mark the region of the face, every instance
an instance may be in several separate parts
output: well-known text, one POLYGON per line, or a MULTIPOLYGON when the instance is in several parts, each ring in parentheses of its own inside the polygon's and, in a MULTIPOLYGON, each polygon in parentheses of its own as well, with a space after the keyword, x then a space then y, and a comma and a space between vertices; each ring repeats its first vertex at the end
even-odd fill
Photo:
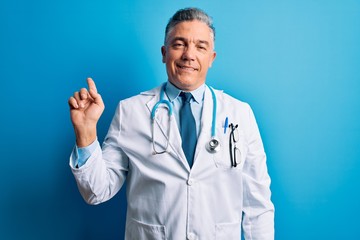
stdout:
POLYGON ((161 47, 162 55, 162 60, 166 65, 167 74, 170 82, 180 89, 187 91, 191 91, 196 89, 204 83, 206 79, 207 72, 215 58, 216 54, 214 51, 214 43, 211 30, 206 24, 196 20, 192 21, 186 21, 178 24, 168 33, 168 37, 165 46, 161 47))

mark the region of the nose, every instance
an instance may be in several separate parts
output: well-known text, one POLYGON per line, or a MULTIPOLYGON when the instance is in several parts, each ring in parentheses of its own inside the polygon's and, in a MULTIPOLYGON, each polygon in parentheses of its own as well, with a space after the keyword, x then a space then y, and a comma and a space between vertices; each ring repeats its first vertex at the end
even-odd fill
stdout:
POLYGON ((182 60, 187 61, 194 61, 195 59, 195 47, 190 45, 185 48, 184 49, 183 55, 182 56, 182 60))

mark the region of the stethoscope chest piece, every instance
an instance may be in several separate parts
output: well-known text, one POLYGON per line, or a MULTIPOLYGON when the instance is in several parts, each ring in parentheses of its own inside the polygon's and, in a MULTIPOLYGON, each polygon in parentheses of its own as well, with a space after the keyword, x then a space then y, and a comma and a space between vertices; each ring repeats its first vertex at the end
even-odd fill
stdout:
POLYGON ((206 150, 207 148, 208 152, 213 153, 219 152, 221 147, 220 142, 217 138, 213 137, 206 145, 206 150))

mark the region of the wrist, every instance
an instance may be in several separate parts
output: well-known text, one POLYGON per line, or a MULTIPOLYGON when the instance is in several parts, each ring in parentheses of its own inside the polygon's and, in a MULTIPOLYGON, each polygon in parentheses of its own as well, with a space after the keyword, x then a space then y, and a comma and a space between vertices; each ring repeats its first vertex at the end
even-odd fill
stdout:
POLYGON ((84 147, 86 147, 93 143, 96 139, 97 137, 96 126, 95 128, 87 129, 77 129, 75 128, 76 141, 76 145, 81 148, 84 147))

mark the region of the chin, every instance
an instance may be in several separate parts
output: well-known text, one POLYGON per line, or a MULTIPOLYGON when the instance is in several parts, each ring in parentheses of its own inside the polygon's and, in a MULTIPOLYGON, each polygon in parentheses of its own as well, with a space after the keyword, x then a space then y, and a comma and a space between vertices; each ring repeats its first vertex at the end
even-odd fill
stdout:
POLYGON ((174 82, 172 81, 173 84, 177 87, 182 90, 189 91, 196 89, 197 83, 193 80, 188 80, 184 79, 182 80, 178 80, 174 82))

